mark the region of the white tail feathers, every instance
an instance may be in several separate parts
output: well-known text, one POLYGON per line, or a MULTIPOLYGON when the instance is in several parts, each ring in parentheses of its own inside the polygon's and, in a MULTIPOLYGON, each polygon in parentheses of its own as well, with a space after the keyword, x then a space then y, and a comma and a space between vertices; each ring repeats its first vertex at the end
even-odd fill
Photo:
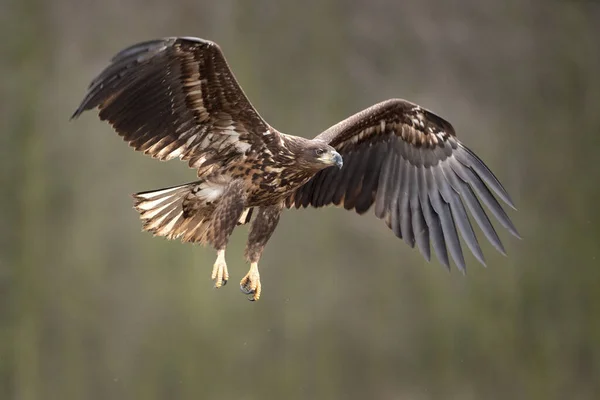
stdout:
POLYGON ((206 239, 206 232, 209 227, 212 213, 215 208, 215 204, 218 199, 212 186, 208 191, 205 182, 199 181, 179 186, 152 191, 138 193, 134 195, 134 208, 140 213, 140 217, 144 222, 143 229, 159 236, 163 236, 169 239, 181 238, 183 242, 195 242, 204 243, 206 239))

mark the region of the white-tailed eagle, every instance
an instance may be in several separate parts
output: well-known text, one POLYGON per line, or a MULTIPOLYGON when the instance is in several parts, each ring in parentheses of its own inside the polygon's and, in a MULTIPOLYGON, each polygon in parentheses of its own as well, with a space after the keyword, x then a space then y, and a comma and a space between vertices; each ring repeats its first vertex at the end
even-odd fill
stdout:
POLYGON ((284 208, 335 205, 362 214, 374 207, 374 214, 411 247, 416 244, 425 258, 430 259, 430 242, 443 265, 449 266, 449 254, 461 270, 466 269, 458 232, 475 257, 484 264, 484 258, 467 213, 467 209, 486 237, 497 250, 504 254, 504 248, 481 203, 485 206, 509 232, 518 237, 517 231, 493 193, 512 208, 513 202, 498 180, 480 159, 458 140, 450 123, 430 111, 405 100, 393 99, 376 104, 331 127, 311 140, 279 132, 262 119, 242 91, 217 44, 210 41, 187 37, 172 37, 140 43, 121 51, 90 85, 87 94, 73 116, 77 117, 84 111, 98 107, 100 119, 108 121, 130 146, 160 160, 180 158, 197 170, 198 180, 188 184, 134 194, 135 207, 144 223, 144 230, 172 239, 212 245, 218 253, 212 273, 216 288, 224 285, 229 277, 225 260, 226 244, 236 225, 252 222, 245 254, 251 269, 241 281, 241 289, 256 301, 261 293, 258 262, 284 208))

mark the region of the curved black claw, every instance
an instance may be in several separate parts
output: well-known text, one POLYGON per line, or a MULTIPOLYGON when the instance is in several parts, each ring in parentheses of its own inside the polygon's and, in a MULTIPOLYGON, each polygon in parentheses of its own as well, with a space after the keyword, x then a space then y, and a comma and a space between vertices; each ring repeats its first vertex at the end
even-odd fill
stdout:
POLYGON ((255 291, 249 288, 250 287, 246 284, 241 284, 240 287, 240 289, 244 294, 249 295, 254 295, 255 291))
POLYGON ((220 286, 219 284, 218 286, 216 282, 215 282, 213 286, 213 287, 217 289, 226 285, 228 281, 229 280, 223 279, 222 278, 220 286))

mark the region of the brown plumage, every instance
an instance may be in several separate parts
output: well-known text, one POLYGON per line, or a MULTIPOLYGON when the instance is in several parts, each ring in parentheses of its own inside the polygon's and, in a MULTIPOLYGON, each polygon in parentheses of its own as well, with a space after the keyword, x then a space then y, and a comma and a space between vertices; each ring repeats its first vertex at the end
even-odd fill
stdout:
POLYGON ((197 170, 198 181, 176 187, 135 194, 135 206, 144 222, 144 229, 167 238, 212 245, 219 252, 212 274, 219 288, 228 278, 224 254, 228 239, 236 225, 248 223, 253 216, 246 253, 251 269, 242 281, 242 289, 256 299, 260 296, 260 282, 257 264, 266 244, 276 227, 282 208, 335 205, 363 214, 374 205, 376 216, 384 220, 394 233, 412 247, 416 242, 423 256, 430 260, 430 241, 441 262, 449 267, 448 251, 459 268, 465 269, 458 231, 478 261, 485 262, 467 214, 465 204, 489 241, 503 254, 504 249, 478 198, 513 235, 519 235, 493 193, 510 206, 514 207, 505 189, 481 160, 458 140, 450 123, 429 111, 404 100, 394 99, 377 104, 335 125, 311 140, 283 134, 267 124, 254 109, 235 79, 219 47, 214 42, 193 38, 167 38, 134 45, 118 53, 107 68, 92 82, 82 103, 72 116, 77 118, 83 111, 98 107, 101 120, 107 120, 132 147, 160 160, 180 158, 197 170))

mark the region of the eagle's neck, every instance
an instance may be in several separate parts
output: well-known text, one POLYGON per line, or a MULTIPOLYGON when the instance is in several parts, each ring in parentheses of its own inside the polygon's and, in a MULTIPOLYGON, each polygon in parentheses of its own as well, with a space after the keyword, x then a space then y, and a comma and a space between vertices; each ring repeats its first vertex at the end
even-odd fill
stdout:
POLYGON ((282 134, 281 150, 279 154, 282 156, 282 163, 292 166, 299 171, 305 172, 311 175, 311 176, 320 170, 320 166, 316 165, 307 158, 306 154, 307 150, 312 144, 312 140, 301 137, 282 134))
POLYGON ((293 182, 295 186, 299 186, 305 183, 319 171, 323 168, 322 166, 310 161, 306 156, 307 150, 312 144, 312 140, 296 136, 282 134, 281 148, 277 153, 276 158, 279 165, 285 166, 282 170, 282 176, 289 182, 293 182))
POLYGON ((282 133, 280 133, 281 137, 281 147, 287 150, 292 154, 294 154, 298 156, 301 155, 304 149, 309 146, 312 140, 297 136, 290 135, 282 133))
POLYGON ((268 204, 284 199, 295 190, 310 180, 321 168, 315 168, 314 163, 310 163, 307 150, 311 147, 311 140, 284 134, 280 134, 277 141, 273 141, 254 161, 255 163, 248 174, 257 190, 250 195, 248 202, 255 205, 268 204))

